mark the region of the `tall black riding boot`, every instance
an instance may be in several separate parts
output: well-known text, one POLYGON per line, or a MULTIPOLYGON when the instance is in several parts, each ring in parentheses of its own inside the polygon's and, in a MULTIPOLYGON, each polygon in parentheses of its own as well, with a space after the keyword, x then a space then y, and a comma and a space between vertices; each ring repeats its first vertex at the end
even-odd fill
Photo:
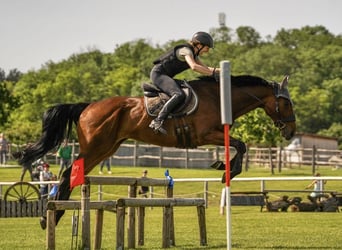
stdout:
POLYGON ((156 118, 150 123, 149 127, 155 130, 155 132, 159 132, 165 134, 167 134, 167 132, 162 126, 164 121, 172 110, 179 104, 179 96, 177 95, 173 95, 165 104, 159 113, 157 118, 156 118))

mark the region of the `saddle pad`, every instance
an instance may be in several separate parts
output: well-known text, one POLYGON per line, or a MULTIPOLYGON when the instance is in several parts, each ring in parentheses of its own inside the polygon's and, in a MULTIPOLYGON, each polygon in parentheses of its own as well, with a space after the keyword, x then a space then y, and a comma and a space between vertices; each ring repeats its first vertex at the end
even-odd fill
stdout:
MULTIPOLYGON (((192 113, 197 109, 198 105, 198 98, 196 94, 189 84, 184 83, 182 87, 182 89, 186 95, 186 100, 183 105, 178 108, 172 112, 170 113, 168 118, 177 117, 193 114, 192 113)), ((162 108, 169 98, 166 94, 162 93, 158 93, 160 94, 156 96, 144 96, 144 102, 147 113, 151 116, 156 117, 159 113, 162 108)))

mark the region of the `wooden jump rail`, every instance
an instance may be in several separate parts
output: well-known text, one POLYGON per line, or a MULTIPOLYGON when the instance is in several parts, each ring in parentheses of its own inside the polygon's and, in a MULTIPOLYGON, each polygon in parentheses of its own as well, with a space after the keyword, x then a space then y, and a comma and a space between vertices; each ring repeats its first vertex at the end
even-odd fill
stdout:
POLYGON ((135 208, 138 208, 138 243, 140 246, 144 245, 144 223, 145 207, 164 207, 163 214, 163 238, 162 247, 167 248, 175 244, 173 206, 196 206, 197 208, 200 237, 200 245, 207 245, 206 227, 205 218, 205 200, 197 198, 173 198, 173 188, 170 184, 168 179, 136 178, 134 177, 109 177, 85 176, 85 183, 81 188, 82 194, 81 201, 49 201, 47 208, 47 232, 46 236, 47 242, 47 249, 55 249, 55 218, 56 210, 66 210, 81 209, 82 223, 82 249, 90 249, 90 210, 95 208, 96 212, 94 249, 101 249, 103 218, 103 210, 116 211, 117 215, 116 225, 117 229, 117 244, 116 249, 124 249, 124 229, 126 208, 128 208, 127 236, 128 244, 128 248, 135 248, 135 208), (123 198, 116 201, 90 201, 90 184, 105 185, 129 185, 129 198, 123 198), (137 192, 137 186, 162 186, 167 187, 166 192, 167 198, 155 199, 157 198, 136 198, 137 192))

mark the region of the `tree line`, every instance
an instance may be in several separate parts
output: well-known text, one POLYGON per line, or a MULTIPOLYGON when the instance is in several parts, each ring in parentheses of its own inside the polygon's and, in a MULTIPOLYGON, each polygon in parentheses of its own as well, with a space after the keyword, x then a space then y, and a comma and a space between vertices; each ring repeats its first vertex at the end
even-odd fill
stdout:
MULTIPOLYGON (((289 90, 293 102, 297 120, 298 131, 336 137, 342 145, 342 76, 342 36, 332 34, 323 26, 306 26, 299 29, 280 29, 274 37, 261 38, 260 34, 253 28, 248 26, 242 26, 234 30, 225 26, 209 29, 215 41, 215 49, 202 59, 207 65, 218 66, 221 60, 229 60, 231 64, 231 71, 233 75, 255 75, 271 81, 281 81, 284 75, 290 75, 289 90)), ((4 132, 13 143, 24 143, 37 140, 41 133, 41 119, 43 114, 50 106, 61 103, 92 102, 112 96, 137 96, 142 95, 141 84, 149 81, 149 74, 152 67, 152 62, 163 53, 177 44, 187 42, 183 39, 172 40, 162 45, 152 43, 144 39, 139 39, 114 46, 112 53, 104 53, 95 48, 86 52, 74 54, 59 62, 48 61, 39 70, 31 70, 24 74, 15 69, 11 70, 7 74, 0 67, 0 131, 4 132)), ((256 145, 271 146, 285 144, 281 139, 279 132, 261 110, 256 110, 236 120, 232 131, 233 135, 250 144, 256 145)), ((200 76, 189 70, 177 76, 177 78, 190 80, 200 76)))

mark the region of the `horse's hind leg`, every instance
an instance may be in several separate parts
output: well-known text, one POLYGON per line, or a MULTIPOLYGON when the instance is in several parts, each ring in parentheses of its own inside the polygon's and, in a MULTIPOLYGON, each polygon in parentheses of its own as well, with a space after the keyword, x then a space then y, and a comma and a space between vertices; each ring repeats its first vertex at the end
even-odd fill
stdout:
MULTIPOLYGON (((72 167, 71 166, 65 170, 62 175, 60 182, 59 181, 58 191, 56 195, 55 200, 68 200, 70 197, 72 190, 70 190, 70 179, 71 171, 72 167)), ((44 213, 44 214, 40 219, 40 224, 43 230, 44 229, 46 228, 47 219, 46 216, 46 207, 44 213)), ((65 210, 57 210, 56 213, 56 226, 63 215, 65 212, 65 210)))
MULTIPOLYGON (((63 173, 58 187, 58 190, 55 200, 69 200, 72 190, 70 190, 70 178, 72 167, 73 166, 69 166, 63 173)), ((63 215, 65 212, 65 210, 57 210, 56 213, 56 226, 63 215)))

